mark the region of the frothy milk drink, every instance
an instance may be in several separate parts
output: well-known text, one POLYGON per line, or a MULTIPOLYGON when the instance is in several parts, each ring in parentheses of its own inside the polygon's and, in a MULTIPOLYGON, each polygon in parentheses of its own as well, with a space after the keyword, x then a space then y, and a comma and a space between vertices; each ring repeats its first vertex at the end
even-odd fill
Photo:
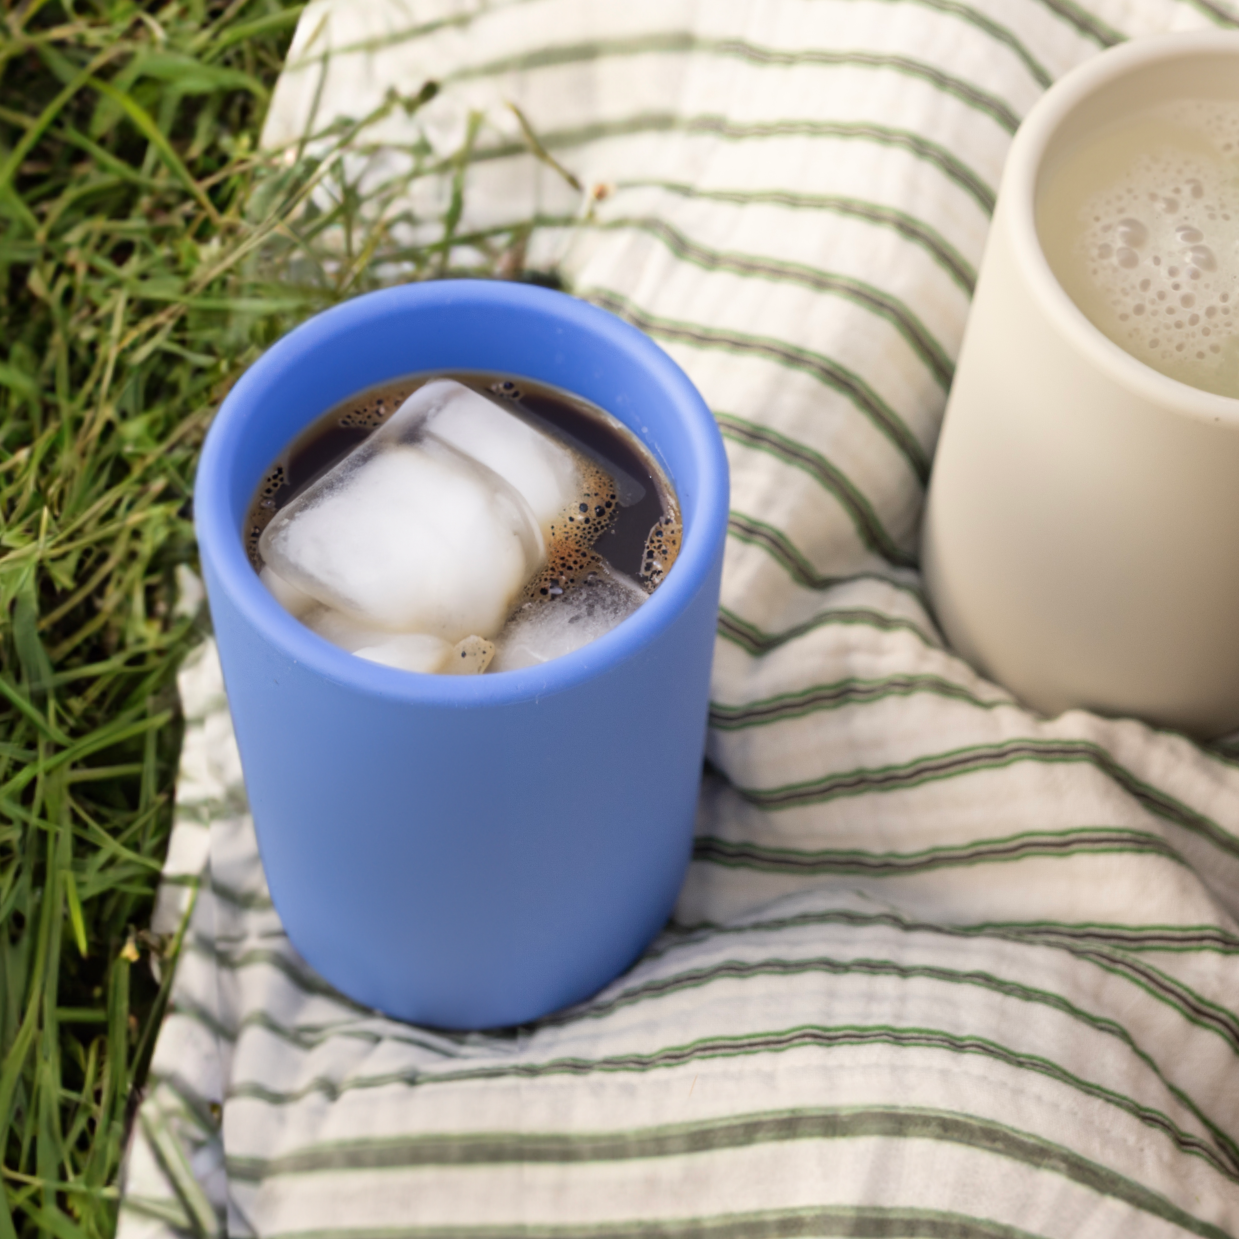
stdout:
POLYGON ((360 657, 406 671, 457 675, 516 670, 562 656, 599 638, 636 611, 670 570, 679 546, 679 515, 673 491, 646 448, 613 418, 564 393, 499 376, 459 375, 400 381, 355 396, 333 409, 288 447, 261 483, 247 518, 246 540, 251 560, 270 592, 288 611, 326 640, 360 657))
POLYGON ((1090 138, 1048 174, 1037 200, 1037 233, 1053 272, 1071 298, 1096 327, 1128 353, 1163 374, 1208 392, 1239 397, 1239 103, 1221 100, 1183 99, 1151 107, 1090 138))

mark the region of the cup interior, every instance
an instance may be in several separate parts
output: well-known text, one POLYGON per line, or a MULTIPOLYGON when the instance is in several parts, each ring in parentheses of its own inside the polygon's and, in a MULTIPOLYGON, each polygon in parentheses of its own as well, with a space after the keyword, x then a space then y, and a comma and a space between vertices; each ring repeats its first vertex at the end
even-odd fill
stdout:
POLYGON ((1034 107, 1018 132, 1005 168, 998 212, 1028 286, 1050 324, 1098 369, 1141 397, 1183 414, 1232 421, 1239 417, 1233 397, 1193 386, 1160 372, 1114 343, 1079 306, 1087 276, 1080 270, 1074 293, 1063 284, 1072 282, 1073 263, 1065 241, 1053 235, 1048 204, 1057 181, 1075 165, 1110 157, 1102 142, 1113 132, 1119 141, 1133 116, 1175 100, 1215 100, 1239 102, 1239 32, 1205 31, 1143 38, 1111 49, 1065 75, 1034 107))

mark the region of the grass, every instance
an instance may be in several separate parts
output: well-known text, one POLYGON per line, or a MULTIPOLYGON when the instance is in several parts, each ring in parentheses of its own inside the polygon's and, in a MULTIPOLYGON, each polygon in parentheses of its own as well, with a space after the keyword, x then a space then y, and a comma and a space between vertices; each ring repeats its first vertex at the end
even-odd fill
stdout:
MULTIPOLYGON (((465 273, 519 273, 528 229, 474 237, 458 235, 465 173, 478 125, 459 154, 442 162, 414 139, 400 178, 361 191, 337 155, 344 144, 364 153, 370 116, 342 122, 289 152, 258 152, 259 127, 301 6, 280 0, 23 0, 0 17, 0 1134, 3 1141, 0 1239, 44 1233, 70 1238, 114 1233, 119 1163, 171 979, 176 945, 146 929, 170 826, 180 729, 174 675, 203 621, 176 608, 178 572, 196 565, 189 504, 195 458, 212 413, 234 378, 276 337, 318 308, 383 282, 465 273), (410 220, 398 207, 410 177, 440 177, 445 208, 434 220, 410 220)), ((390 96, 383 108, 415 113, 435 92, 421 85, 412 97, 390 96)))

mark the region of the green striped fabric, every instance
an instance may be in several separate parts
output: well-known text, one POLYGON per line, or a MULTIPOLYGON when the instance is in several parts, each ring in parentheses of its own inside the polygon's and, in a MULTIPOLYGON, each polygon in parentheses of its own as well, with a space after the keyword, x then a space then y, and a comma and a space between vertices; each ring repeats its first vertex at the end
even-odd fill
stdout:
MULTIPOLYGON (((214 648, 204 647, 181 676, 188 721, 177 816, 155 927, 169 930, 192 908, 182 961, 127 1164, 121 1239, 160 1235, 774 1239, 794 1236, 977 1239, 1239 1236, 1239 765, 1231 750, 1076 711, 1048 720, 1029 713, 943 646, 915 569, 920 506, 1002 166, 1015 126, 1052 79, 1127 37, 1237 21, 1239 10, 1217 0, 312 0, 274 99, 266 140, 281 144, 339 115, 366 115, 391 88, 443 87, 414 119, 397 109, 359 160, 378 174, 415 146, 445 159, 476 129, 458 236, 477 240, 533 218, 527 265, 562 270, 574 291, 647 330, 691 375, 717 416, 732 464, 732 505, 695 857, 672 923, 635 967, 587 1003, 524 1028, 455 1035, 391 1022, 336 995, 290 948, 265 890, 214 648), (531 152, 511 102, 580 190, 531 152)), ((430 219, 451 194, 450 171, 418 180, 416 211, 430 219)))

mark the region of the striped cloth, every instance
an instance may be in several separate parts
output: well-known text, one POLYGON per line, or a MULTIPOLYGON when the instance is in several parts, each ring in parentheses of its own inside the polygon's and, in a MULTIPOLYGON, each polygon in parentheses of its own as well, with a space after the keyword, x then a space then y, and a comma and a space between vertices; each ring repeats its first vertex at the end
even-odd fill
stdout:
MULTIPOLYGON (((587 1239, 615 1236, 980 1238, 1239 1236, 1239 762, 1229 749, 1079 712, 1040 719, 943 647, 919 586, 915 543, 926 478, 1004 156, 1017 123, 1051 80, 1118 39, 1239 18, 1220 0, 317 0, 307 7, 273 105, 268 141, 294 139, 310 121, 369 112, 392 85, 412 93, 432 77, 443 89, 421 113, 384 120, 390 143, 448 154, 476 130, 460 234, 539 215, 526 261, 559 267, 575 291, 647 330, 690 373, 719 419, 733 468, 733 500, 696 855, 672 923, 639 964, 586 1004, 526 1027, 460 1036, 399 1024, 353 1006, 319 981, 289 946, 265 891, 214 649, 203 648, 181 676, 187 720, 178 812, 156 927, 171 930, 193 902, 182 959, 127 1165, 120 1239, 168 1234, 587 1239), (582 191, 529 151, 511 102, 582 191)), ((451 185, 434 176, 419 183, 425 206, 442 205, 451 185)))

